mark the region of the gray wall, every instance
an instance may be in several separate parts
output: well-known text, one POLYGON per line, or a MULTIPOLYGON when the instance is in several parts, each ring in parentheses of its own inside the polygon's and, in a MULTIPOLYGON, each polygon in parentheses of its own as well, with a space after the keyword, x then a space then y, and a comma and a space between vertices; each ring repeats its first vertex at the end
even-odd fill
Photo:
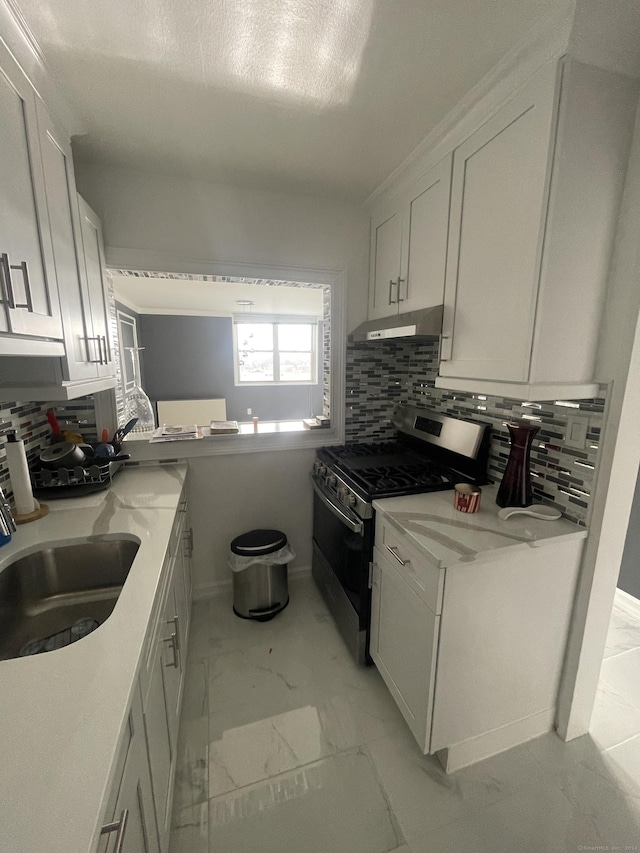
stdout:
POLYGON ((226 398, 227 419, 241 421, 251 420, 246 408, 251 407, 254 415, 264 420, 304 418, 322 411, 321 385, 288 387, 280 386, 239 388, 234 385, 232 322, 230 318, 158 315, 139 315, 139 334, 144 346, 145 390, 152 400, 226 398))
POLYGON ((635 492, 629 522, 618 582, 618 587, 636 598, 640 599, 640 472, 636 481, 635 492))

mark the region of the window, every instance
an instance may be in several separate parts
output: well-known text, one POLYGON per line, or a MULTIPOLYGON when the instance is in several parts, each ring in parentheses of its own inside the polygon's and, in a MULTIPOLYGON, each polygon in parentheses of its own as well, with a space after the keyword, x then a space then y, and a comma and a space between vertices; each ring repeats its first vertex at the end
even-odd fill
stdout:
POLYGON ((242 315, 234 319, 234 361, 236 385, 305 385, 318 384, 317 320, 311 318, 271 317, 262 319, 251 315, 242 315))
POLYGON ((130 348, 138 348, 138 330, 136 318, 122 310, 117 309, 118 338, 119 338, 120 356, 121 386, 125 398, 134 387, 134 367, 133 362, 134 354, 130 348))

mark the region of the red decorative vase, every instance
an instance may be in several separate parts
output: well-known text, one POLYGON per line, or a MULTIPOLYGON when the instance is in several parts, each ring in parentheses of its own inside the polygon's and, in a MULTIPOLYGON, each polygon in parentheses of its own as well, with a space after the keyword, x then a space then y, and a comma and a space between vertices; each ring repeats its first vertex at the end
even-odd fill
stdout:
POLYGON ((511 439, 510 453, 496 499, 496 503, 501 507, 526 507, 532 504, 533 498, 530 471, 530 453, 533 440, 540 427, 525 421, 507 424, 511 439))

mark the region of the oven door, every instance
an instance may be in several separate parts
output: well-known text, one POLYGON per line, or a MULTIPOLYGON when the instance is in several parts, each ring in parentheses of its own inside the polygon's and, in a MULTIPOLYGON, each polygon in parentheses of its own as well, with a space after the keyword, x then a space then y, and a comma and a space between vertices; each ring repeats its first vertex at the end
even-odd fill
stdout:
POLYGON ((368 642, 371 595, 369 585, 369 568, 372 557, 373 541, 373 519, 362 520, 351 510, 339 504, 319 479, 312 476, 314 491, 313 535, 313 553, 312 572, 318 586, 334 616, 344 638, 356 658, 361 662, 370 662, 368 655, 368 642))

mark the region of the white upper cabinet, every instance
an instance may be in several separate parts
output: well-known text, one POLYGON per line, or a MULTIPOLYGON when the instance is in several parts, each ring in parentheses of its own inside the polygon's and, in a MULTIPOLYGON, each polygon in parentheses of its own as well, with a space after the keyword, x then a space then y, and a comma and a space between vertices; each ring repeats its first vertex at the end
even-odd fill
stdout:
POLYGON ((61 300, 66 353, 63 367, 65 380, 73 381, 97 378, 101 352, 97 340, 92 331, 91 310, 83 257, 80 220, 70 144, 66 135, 57 128, 41 101, 38 105, 38 121, 47 199, 56 272, 61 300))
POLYGON ((532 399, 595 395, 594 370, 598 331, 632 125, 636 92, 631 80, 572 61, 547 66, 454 151, 451 202, 451 213, 440 373, 436 386, 532 399))
POLYGON ((108 309, 108 297, 106 281, 104 248, 101 223, 97 215, 82 198, 78 196, 84 265, 88 290, 89 310, 92 327, 92 341, 97 345, 97 372, 99 377, 110 377, 114 375, 113 352, 108 309))
POLYGON ((451 234, 446 289, 446 304, 443 328, 444 333, 442 374, 519 381, 527 380, 536 304, 538 258, 548 179, 549 146, 554 133, 556 73, 550 69, 478 130, 455 151, 451 208, 451 234))
POLYGON ((408 191, 374 213, 371 224, 371 271, 369 319, 376 319, 441 304, 443 299, 447 244, 451 166, 451 157, 446 157, 415 182, 408 191))
POLYGON ((369 313, 369 320, 398 313, 397 293, 402 251, 402 216, 399 208, 381 211, 376 218, 372 219, 371 234, 372 251, 371 264, 372 274, 369 313))
POLYGON ((62 346, 54 340, 62 338, 62 327, 46 204, 45 188, 39 148, 35 92, 4 46, 0 43, 0 183, 2 198, 0 212, 0 354, 61 354, 62 346), (25 337, 50 340, 24 341, 25 337))
POLYGON ((3 202, 0 209, 0 400, 65 400, 113 387, 115 380, 101 229, 99 219, 77 195, 69 136, 60 129, 18 66, 0 44, 0 143, 3 155, 0 159, 0 184, 3 202))

